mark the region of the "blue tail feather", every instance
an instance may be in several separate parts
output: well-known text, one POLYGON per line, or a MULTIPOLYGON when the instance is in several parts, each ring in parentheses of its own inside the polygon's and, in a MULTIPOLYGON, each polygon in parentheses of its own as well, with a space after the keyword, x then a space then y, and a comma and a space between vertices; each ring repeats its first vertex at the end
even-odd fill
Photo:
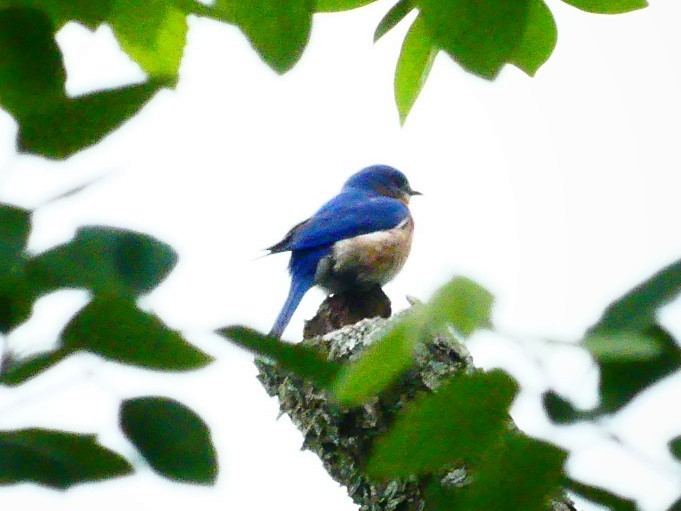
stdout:
POLYGON ((315 275, 318 263, 322 258, 330 252, 330 246, 323 246, 312 250, 302 250, 292 252, 289 268, 292 277, 290 290, 286 301, 269 334, 272 337, 280 338, 288 324, 292 316, 306 293, 315 283, 315 275))
POLYGON ((306 293, 314 284, 314 278, 307 279, 293 279, 291 285, 289 293, 285 303, 274 324, 269 334, 272 337, 280 338, 291 319, 292 316, 306 293))

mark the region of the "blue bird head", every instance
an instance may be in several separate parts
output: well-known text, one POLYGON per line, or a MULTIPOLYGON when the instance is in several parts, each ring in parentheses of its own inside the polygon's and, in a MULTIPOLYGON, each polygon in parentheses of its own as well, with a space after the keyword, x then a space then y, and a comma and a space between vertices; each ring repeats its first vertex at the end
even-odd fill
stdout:
POLYGON ((422 194, 412 189, 405 175, 397 169, 387 165, 373 165, 363 169, 350 177, 344 185, 343 190, 357 190, 395 198, 404 202, 408 203, 411 196, 422 194))

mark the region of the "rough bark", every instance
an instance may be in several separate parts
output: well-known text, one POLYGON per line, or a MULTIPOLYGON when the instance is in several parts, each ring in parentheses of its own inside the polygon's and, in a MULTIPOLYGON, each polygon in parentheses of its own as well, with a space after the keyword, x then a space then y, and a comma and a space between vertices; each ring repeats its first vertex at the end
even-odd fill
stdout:
POLYGON ((339 293, 328 297, 322 304, 313 318, 305 323, 304 332, 304 339, 309 339, 326 334, 339 329, 347 325, 352 325, 365 318, 389 318, 391 314, 391 304, 389 299, 379 286, 361 292, 351 293, 339 293))
MULTIPOLYGON (((289 415, 304 437, 303 448, 309 449, 319 456, 329 474, 347 489, 350 496, 362 511, 425 511, 423 491, 429 480, 414 478, 381 484, 370 481, 361 470, 369 451, 372 441, 389 427, 396 413, 419 392, 431 392, 456 372, 475 370, 468 350, 445 330, 434 335, 417 354, 414 365, 397 384, 369 403, 359 408, 346 410, 329 403, 325 395, 310 384, 287 374, 267 362, 257 361, 260 372, 259 379, 269 394, 279 398, 281 411, 289 415)), ((358 295, 336 295, 326 299, 313 319, 306 324, 304 343, 322 349, 334 360, 348 360, 356 358, 386 327, 391 320, 378 317, 363 319, 357 317, 359 312, 364 311, 379 316, 389 315, 390 303, 381 290, 379 294, 374 290, 366 303, 357 303, 358 295)), ((468 484, 465 467, 453 467, 450 471, 440 474, 441 482, 451 488, 468 484)), ((575 511, 568 499, 560 498, 546 506, 553 511, 575 511)), ((360 300, 367 299, 365 294, 360 300)))

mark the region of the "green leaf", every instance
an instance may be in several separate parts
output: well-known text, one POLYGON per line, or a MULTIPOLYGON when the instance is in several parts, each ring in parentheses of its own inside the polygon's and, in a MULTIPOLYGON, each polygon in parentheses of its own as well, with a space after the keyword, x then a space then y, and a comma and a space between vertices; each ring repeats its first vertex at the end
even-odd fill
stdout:
POLYGON ((420 15, 411 26, 404 40, 397 64, 394 83, 395 99, 402 124, 403 124, 416 101, 427 79, 438 52, 431 41, 420 15))
POLYGON ((57 159, 67 158, 82 149, 95 144, 139 111, 165 83, 154 81, 150 81, 146 83, 97 92, 73 98, 63 98, 37 111, 33 111, 19 118, 20 125, 18 145, 20 150, 57 159))
POLYGON ((425 503, 424 509, 428 511, 458 511, 459 507, 459 503, 456 497, 461 494, 459 488, 455 487, 446 487, 437 480, 431 480, 429 484, 424 488, 423 495, 425 503))
POLYGON ((590 411, 584 412, 573 407, 571 403, 552 391, 548 391, 543 394, 542 399, 544 407, 550 419, 557 424, 568 424, 581 419, 588 419, 594 417, 590 411))
POLYGON ((562 466, 566 457, 566 452, 552 445, 509 431, 503 438, 499 445, 488 452, 479 465, 470 468, 470 483, 464 488, 447 489, 438 484, 432 485, 426 493, 427 508, 431 511, 443 511, 455 509, 459 511, 514 511, 520 509, 524 511, 545 511, 550 498, 559 494, 562 477, 562 466))
POLYGON ((11 386, 19 385, 34 377, 57 364, 71 353, 66 350, 57 350, 57 351, 45 353, 35 356, 25 361, 9 365, 9 367, 3 369, 0 379, 0 384, 11 386))
POLYGON ((0 268, 0 333, 8 333, 29 318, 31 313, 33 304, 37 296, 34 292, 30 284, 25 277, 23 269, 19 267, 3 273, 1 266, 0 268))
POLYGON ((530 0, 523 35, 518 45, 510 57, 509 62, 522 70, 530 76, 534 76, 537 71, 548 59, 552 53, 557 43, 557 29, 555 20, 550 10, 543 0, 530 0))
POLYGON ((314 8, 314 0, 289 0, 284 2, 279 0, 216 0, 213 9, 216 19, 236 24, 248 38, 251 44, 265 62, 275 71, 281 74, 291 69, 300 58, 309 39, 314 8))
POLYGON ((114 0, 113 7, 108 19, 123 50, 142 67, 147 74, 154 78, 172 83, 176 80, 186 41, 188 27, 185 13, 169 0, 148 0, 141 2, 137 0, 114 0))
POLYGON ((655 314, 658 309, 674 300, 681 292, 681 260, 678 260, 665 268, 634 288, 619 299, 607 307, 599 322, 590 329, 587 335, 600 335, 622 330, 641 331, 655 324, 655 314))
POLYGON ((619 14, 629 12, 647 7, 648 5, 647 0, 563 0, 564 2, 577 8, 591 13, 610 14, 619 14))
POLYGON ((507 433, 501 448, 490 453, 475 469, 474 482, 471 486, 471 491, 465 493, 462 499, 462 510, 476 511, 483 509, 487 510, 510 511, 521 509, 525 511, 545 511, 548 498, 559 494, 563 472, 562 468, 568 453, 555 446, 517 433, 507 433))
POLYGON ((624 498, 609 492, 607 490, 576 481, 570 478, 565 478, 562 485, 567 489, 595 503, 605 507, 613 511, 638 511, 635 501, 624 498))
POLYGON ((659 346, 660 350, 657 356, 639 360, 623 359, 607 357, 599 360, 601 377, 600 387, 601 403, 598 409, 601 413, 612 413, 624 406, 640 392, 667 375, 672 373, 681 367, 681 351, 673 337, 658 325, 640 333, 650 338, 650 343, 659 346))
POLYGON ((56 21, 61 21, 60 25, 69 20, 77 21, 93 30, 103 23, 108 19, 114 0, 99 0, 95 1, 89 0, 51 0, 47 2, 40 0, 35 0, 42 7, 53 12, 53 18, 56 21))
POLYGON ((435 326, 448 324, 454 327, 464 338, 469 336, 479 329, 489 326, 492 306, 494 301, 493 295, 483 287, 471 280, 464 277, 456 277, 447 284, 438 290, 422 312, 428 318, 423 321, 435 326))
POLYGON ((213 446, 209 429, 203 420, 194 412, 179 402, 172 399, 160 397, 141 397, 127 400, 121 404, 120 424, 124 433, 139 450, 154 470, 169 479, 192 483, 213 484, 218 476, 217 456, 213 446))
POLYGON ((471 280, 458 276, 438 290, 430 301, 426 305, 417 306, 381 338, 373 342, 360 358, 344 366, 332 388, 335 399, 346 406, 356 406, 364 403, 384 389, 398 378, 413 362, 414 355, 425 338, 424 333, 436 331, 448 325, 455 327, 462 335, 467 336, 489 323, 493 297, 489 292, 471 280))
POLYGON ((650 335, 646 332, 634 332, 626 330, 609 334, 595 335, 587 336, 582 342, 583 346, 599 361, 613 360, 622 362, 650 360, 660 356, 664 348, 663 341, 657 336, 650 335))
POLYGON ((366 402, 393 382, 401 374, 412 365, 415 350, 418 345, 418 340, 406 322, 397 323, 380 341, 372 343, 358 359, 343 368, 331 388, 335 400, 345 406, 357 406, 366 402))
POLYGON ((53 37, 54 27, 47 15, 37 9, 23 8, 5 8, 0 10, 0 92, 0 103, 20 122, 26 115, 43 111, 62 99, 64 95, 65 72, 61 54, 53 37))
POLYGON ((468 464, 476 462, 484 452, 496 444, 507 430, 509 423, 508 411, 518 386, 511 377, 499 370, 487 373, 457 374, 432 394, 421 394, 398 413, 392 427, 376 441, 366 467, 367 474, 373 478, 391 479, 414 474, 434 473, 453 463, 463 463, 468 464))
POLYGON ((681 259, 661 270, 607 307, 601 319, 587 332, 584 343, 600 365, 601 379, 601 404, 596 411, 600 413, 612 413, 624 406, 639 393, 657 381, 681 367, 681 350, 673 337, 656 323, 655 315, 658 309, 675 299, 681 291, 681 259))
POLYGON ((171 247, 148 235, 110 227, 88 226, 79 229, 73 240, 48 251, 30 260, 27 265, 27 273, 41 293, 64 287, 86 288, 96 292, 136 295, 152 291, 168 274, 177 263, 177 256, 171 247))
POLYGON ((672 454, 677 460, 681 461, 681 436, 680 436, 673 438, 669 443, 669 448, 672 454))
POLYGON ((369 5, 377 0, 316 0, 315 12, 337 12, 350 10, 369 5))
POLYGON ((524 34, 530 4, 530 0, 520 0, 500 2, 496 0, 416 0, 416 4, 431 36, 431 40, 435 45, 444 50, 465 69, 484 78, 494 79, 505 63, 510 61, 524 34))
POLYGON ((169 371, 183 371, 201 368, 211 362, 212 358, 185 341, 179 333, 169 328, 154 315, 142 311, 136 307, 134 299, 114 296, 95 296, 92 302, 80 311, 69 323, 62 334, 63 348, 69 351, 86 350, 109 360, 132 365, 169 371))
POLYGON ((600 405, 592 410, 580 411, 551 391, 544 395, 544 405, 548 414, 554 422, 561 424, 573 422, 577 420, 592 419, 601 415, 617 412, 639 394, 664 377, 681 368, 681 351, 673 337, 661 327, 657 325, 639 333, 626 331, 614 333, 608 336, 590 336, 584 341, 599 364, 600 372, 600 405))
POLYGON ((0 204, 0 333, 7 333, 27 319, 30 315, 34 297, 31 289, 23 274, 24 253, 31 227, 31 213, 26 210, 8 205, 0 204))
POLYGON ((17 260, 21 258, 27 244, 31 226, 31 212, 24 209, 4 204, 0 204, 0 275, 8 268, 13 268, 17 260))
POLYGON ((681 511, 681 498, 680 498, 674 503, 673 503, 669 509, 669 511, 681 511))
MULTIPOLYGON (((49 3, 46 13, 37 9, 16 7, 0 9, 0 54, 4 55, 0 63, 0 103, 12 114, 19 124, 19 149, 53 158, 65 158, 82 149, 97 142, 138 111, 164 83, 151 81, 147 83, 94 93, 75 98, 66 97, 64 87, 66 76, 61 54, 53 36, 58 24, 65 21, 60 17, 70 10, 61 11, 62 2, 49 3)), ((108 8, 89 10, 85 4, 77 3, 82 9, 74 6, 74 12, 79 12, 93 24, 97 24, 108 8)), ((37 4, 42 10, 43 2, 37 4)))
POLYGON ((98 0, 96 1, 84 0, 5 0, 6 5, 10 3, 14 6, 34 8, 42 11, 50 17, 55 26, 55 31, 59 29, 69 21, 77 21, 93 30, 106 21, 110 11, 113 0, 98 0))
POLYGON ((412 4, 412 0, 399 0, 386 14, 379 23, 374 33, 374 42, 376 42, 399 23, 401 21, 414 9, 414 5, 412 4))
POLYGON ((117 477, 133 472, 130 464, 120 455, 97 444, 94 435, 86 435, 39 429, 24 429, 22 430, 0 432, 0 484, 8 484, 24 482, 33 482, 60 489, 65 489, 76 484, 117 477))
POLYGON ((341 368, 341 364, 331 361, 321 352, 309 346, 291 344, 266 336, 246 327, 238 326, 231 326, 218 330, 218 333, 238 345, 258 355, 266 358, 278 364, 285 370, 301 378, 307 379, 322 388, 328 387, 334 380, 341 368))

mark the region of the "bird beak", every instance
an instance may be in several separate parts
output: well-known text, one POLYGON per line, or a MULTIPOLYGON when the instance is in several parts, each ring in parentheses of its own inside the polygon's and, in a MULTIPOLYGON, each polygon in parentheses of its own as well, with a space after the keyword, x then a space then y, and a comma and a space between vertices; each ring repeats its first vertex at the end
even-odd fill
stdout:
POLYGON ((423 195, 422 193, 414 190, 409 189, 409 195, 412 196, 423 195))

